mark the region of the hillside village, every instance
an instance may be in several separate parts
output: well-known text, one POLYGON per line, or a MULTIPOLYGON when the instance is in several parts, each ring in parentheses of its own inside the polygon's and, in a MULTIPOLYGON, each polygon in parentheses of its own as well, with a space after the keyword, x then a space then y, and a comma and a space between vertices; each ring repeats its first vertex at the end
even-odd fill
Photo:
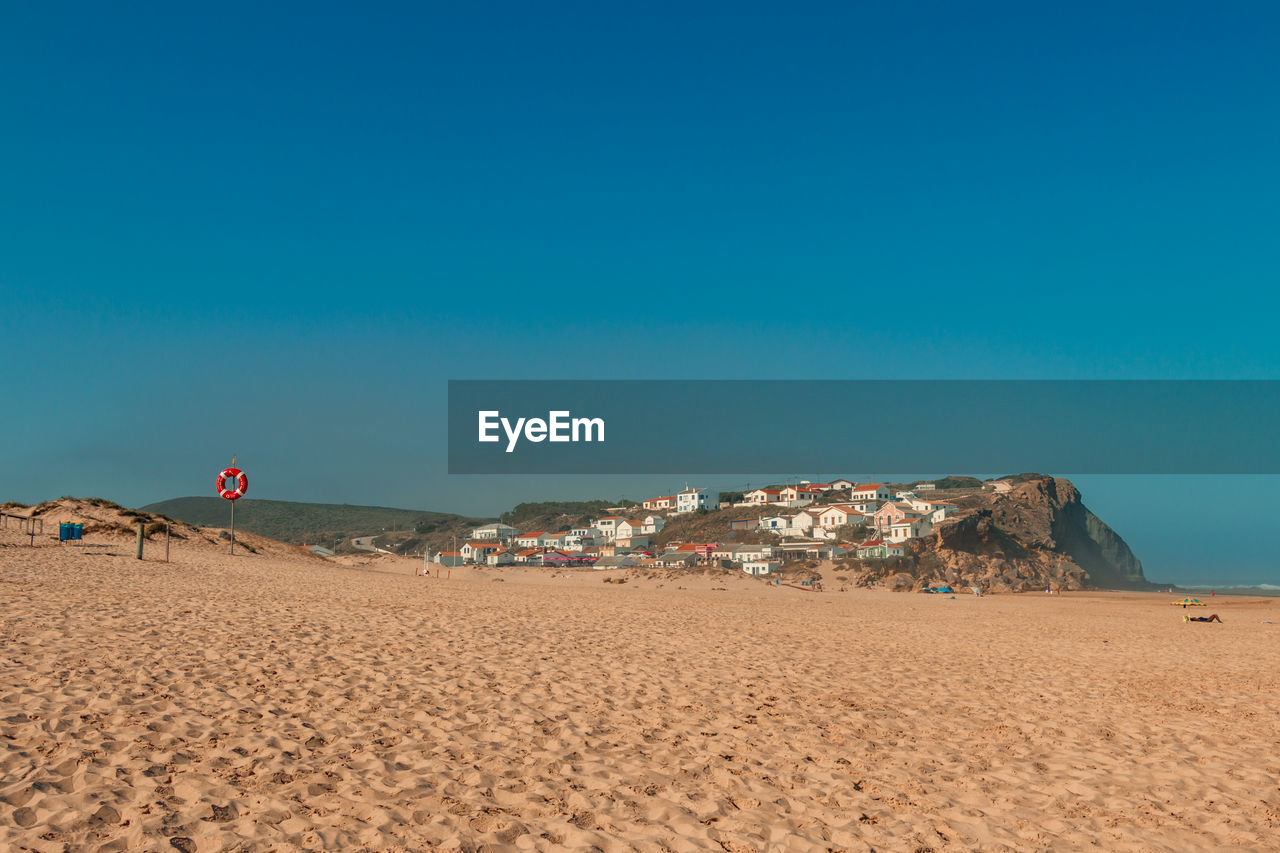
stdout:
MULTIPOLYGON (((758 488, 722 502, 720 494, 705 488, 687 488, 675 494, 650 498, 629 509, 618 507, 586 524, 566 530, 522 530, 501 522, 477 525, 460 548, 432 553, 431 560, 445 566, 479 565, 500 566, 514 564, 589 567, 604 569, 649 566, 684 569, 699 566, 734 568, 755 576, 776 575, 788 562, 826 560, 890 560, 906 556, 909 542, 929 535, 961 515, 961 506, 952 499, 938 499, 936 484, 923 482, 896 489, 885 483, 856 483, 845 478, 823 483, 803 481, 796 484, 758 488), (684 541, 660 536, 669 523, 694 514, 707 514, 714 510, 724 519, 722 541, 684 541)), ((974 483, 976 489, 1008 490, 1008 482, 974 483)))
MULTIPOLYGON (((574 568, 741 571, 757 577, 815 580, 825 572, 841 583, 902 589, 974 585, 993 591, 1096 587, 1150 589, 1139 561, 1121 537, 1083 504, 1079 491, 1066 479, 1025 472, 988 480, 950 475, 928 482, 799 482, 724 493, 694 487, 642 500, 563 500, 520 503, 497 518, 363 506, 301 504, 266 500, 243 501, 244 529, 289 541, 323 557, 372 551, 435 561, 436 566, 537 566, 574 568)), ((143 508, 204 527, 225 526, 225 500, 196 497, 175 499, 143 508)))
MULTIPOLYGON (((263 524, 303 515, 291 544, 277 540, 279 547, 302 547, 318 558, 342 557, 329 548, 299 540, 311 529, 340 530, 347 524, 346 554, 373 552, 436 562, 438 568, 469 565, 488 568, 520 565, 552 568, 660 570, 662 574, 689 570, 742 572, 753 577, 803 583, 821 581, 824 573, 841 584, 903 590, 974 586, 993 592, 1088 588, 1151 589, 1140 562, 1120 535, 1084 505, 1080 491, 1067 479, 1029 472, 983 481, 973 477, 947 476, 932 482, 884 483, 806 482, 719 494, 701 487, 643 500, 521 502, 496 520, 374 507, 260 501, 262 511, 245 514, 263 524), (418 520, 406 530, 390 530, 407 514, 418 520), (382 535, 356 532, 384 519, 382 535)), ((28 507, 10 503, 0 507, 19 521, 57 512, 84 525, 84 534, 132 537, 136 526, 144 525, 147 539, 172 532, 178 540, 190 534, 169 515, 125 509, 102 499, 64 500, 28 507), (95 507, 105 507, 119 516, 97 518, 95 507)), ((204 520, 203 499, 227 510, 222 499, 189 498, 164 503, 204 539, 227 537, 224 526, 204 520)), ((248 554, 267 548, 274 537, 242 540, 248 554)))

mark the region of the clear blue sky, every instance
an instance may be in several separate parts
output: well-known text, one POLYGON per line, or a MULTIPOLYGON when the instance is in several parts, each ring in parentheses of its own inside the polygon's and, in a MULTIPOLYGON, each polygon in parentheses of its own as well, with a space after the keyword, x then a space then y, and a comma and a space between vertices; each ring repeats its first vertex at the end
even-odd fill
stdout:
MULTIPOLYGON (((451 478, 444 473, 444 381, 449 378, 1280 378, 1275 322, 1280 251, 1280 54, 1274 47, 1280 12, 1275 3, 1009 4, 883 4, 638 4, 542 3, 229 5, 193 11, 166 4, 9 4, 0 10, 0 291, 0 358, 5 366, 0 499, 95 493, 132 503, 209 491, 212 473, 235 452, 253 473, 253 496, 497 512, 519 499, 645 493, 654 481, 451 478)), ((1236 531, 1188 518, 1167 482, 1103 479, 1082 485, 1088 502, 1124 535, 1157 578, 1280 582, 1271 478, 1241 478, 1213 488, 1235 496, 1236 531)))

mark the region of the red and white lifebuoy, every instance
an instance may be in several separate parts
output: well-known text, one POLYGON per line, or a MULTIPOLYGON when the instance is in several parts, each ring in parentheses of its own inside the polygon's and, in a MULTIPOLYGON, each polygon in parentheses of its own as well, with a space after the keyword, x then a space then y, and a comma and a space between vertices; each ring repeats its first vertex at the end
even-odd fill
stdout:
POLYGON ((219 496, 227 500, 234 501, 244 496, 247 490, 247 476, 241 469, 230 467, 221 471, 218 476, 216 486, 219 496), (233 490, 226 487, 227 480, 235 479, 236 486, 233 490))

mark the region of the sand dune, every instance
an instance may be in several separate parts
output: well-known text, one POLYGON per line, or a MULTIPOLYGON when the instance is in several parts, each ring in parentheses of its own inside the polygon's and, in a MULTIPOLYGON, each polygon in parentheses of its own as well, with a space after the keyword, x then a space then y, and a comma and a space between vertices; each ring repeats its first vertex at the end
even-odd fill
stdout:
POLYGON ((863 591, 806 593, 739 578, 631 576, 626 585, 606 584, 593 572, 456 571, 450 581, 413 577, 411 561, 348 557, 346 566, 280 552, 231 558, 202 539, 174 542, 172 563, 133 560, 128 539, 100 548, 24 547, 12 532, 0 534, 0 848, 18 850, 731 850, 1109 850, 1274 849, 1280 839, 1280 660, 1280 608, 1260 599, 1215 600, 1225 625, 1185 624, 1163 596, 1104 594, 948 598, 863 591))

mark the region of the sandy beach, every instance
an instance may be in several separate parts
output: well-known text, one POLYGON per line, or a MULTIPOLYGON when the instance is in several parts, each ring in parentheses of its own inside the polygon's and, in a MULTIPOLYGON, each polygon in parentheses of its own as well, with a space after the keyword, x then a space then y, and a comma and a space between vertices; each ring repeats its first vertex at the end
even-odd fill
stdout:
POLYGON ((175 541, 170 564, 153 541, 141 562, 124 536, 98 549, 38 544, 7 530, 0 539, 0 849, 38 851, 439 850, 1262 850, 1280 845, 1280 607, 1265 598, 1214 599, 1224 625, 1187 624, 1165 595, 1105 593, 945 597, 856 590, 805 593, 735 575, 666 577, 584 571, 454 570, 451 579, 415 577, 411 560, 356 558, 327 561, 272 547, 234 557, 204 541, 175 541))

